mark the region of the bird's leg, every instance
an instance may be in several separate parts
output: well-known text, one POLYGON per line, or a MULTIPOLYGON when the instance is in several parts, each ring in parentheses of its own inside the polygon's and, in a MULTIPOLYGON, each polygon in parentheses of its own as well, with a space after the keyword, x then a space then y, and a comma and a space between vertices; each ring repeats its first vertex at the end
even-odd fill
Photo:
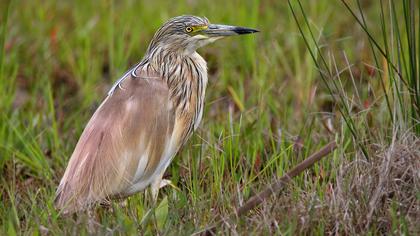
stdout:
POLYGON ((159 189, 164 187, 168 185, 172 185, 171 181, 167 179, 163 179, 163 177, 164 171, 163 173, 158 175, 151 184, 151 186, 150 186, 153 203, 154 204, 158 203, 157 202, 158 195, 159 191, 159 189))
POLYGON ((163 175, 163 174, 164 173, 160 174, 155 178, 151 184, 150 188, 151 192, 151 194, 153 205, 156 205, 159 191, 163 175))
POLYGON ((88 208, 87 211, 88 223, 87 221, 88 226, 87 229, 89 234, 96 234, 98 229, 98 225, 101 225, 98 223, 97 216, 92 208, 88 208))

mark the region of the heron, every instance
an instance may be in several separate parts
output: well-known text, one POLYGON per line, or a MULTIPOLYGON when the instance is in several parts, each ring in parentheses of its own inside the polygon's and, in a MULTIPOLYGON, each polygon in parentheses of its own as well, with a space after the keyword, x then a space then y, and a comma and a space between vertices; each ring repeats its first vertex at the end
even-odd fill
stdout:
POLYGON ((195 50, 224 37, 254 33, 259 30, 244 27, 216 24, 211 24, 207 18, 188 15, 171 18, 159 28, 153 37, 142 60, 124 74, 112 87, 85 127, 75 147, 56 192, 55 206, 65 213, 77 212, 91 207, 95 204, 109 201, 114 198, 124 198, 139 192, 150 186, 152 198, 157 199, 159 188, 165 171, 177 153, 198 127, 202 118, 205 95, 208 79, 206 62, 195 50))

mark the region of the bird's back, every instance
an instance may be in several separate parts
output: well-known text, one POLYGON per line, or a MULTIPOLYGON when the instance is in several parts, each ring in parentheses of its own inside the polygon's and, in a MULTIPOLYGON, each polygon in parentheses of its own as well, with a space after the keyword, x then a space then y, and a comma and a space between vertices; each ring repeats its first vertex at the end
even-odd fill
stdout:
POLYGON ((156 74, 142 71, 138 78, 126 78, 115 92, 104 101, 91 118, 82 134, 70 159, 68 166, 57 190, 56 206, 68 212, 76 211, 84 208, 93 203, 118 195, 125 195, 127 190, 137 182, 141 181, 146 182, 151 180, 164 155, 175 155, 167 150, 170 141, 174 147, 172 153, 176 151, 181 142, 173 137, 174 128, 176 122, 174 110, 169 97, 169 90, 167 84, 156 74))

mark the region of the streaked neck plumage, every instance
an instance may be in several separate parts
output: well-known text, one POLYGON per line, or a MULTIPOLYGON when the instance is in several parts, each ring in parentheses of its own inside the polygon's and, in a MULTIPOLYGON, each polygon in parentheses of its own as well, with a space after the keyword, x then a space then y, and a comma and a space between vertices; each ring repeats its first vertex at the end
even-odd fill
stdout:
POLYGON ((172 47, 162 47, 156 44, 155 47, 150 47, 141 63, 142 67, 147 70, 151 69, 159 74, 161 78, 165 80, 170 91, 170 97, 176 109, 177 115, 181 115, 188 116, 191 121, 191 131, 196 129, 201 120, 203 109, 206 88, 208 79, 207 76, 207 65, 205 61, 196 51, 190 52, 182 51, 175 49, 172 47))

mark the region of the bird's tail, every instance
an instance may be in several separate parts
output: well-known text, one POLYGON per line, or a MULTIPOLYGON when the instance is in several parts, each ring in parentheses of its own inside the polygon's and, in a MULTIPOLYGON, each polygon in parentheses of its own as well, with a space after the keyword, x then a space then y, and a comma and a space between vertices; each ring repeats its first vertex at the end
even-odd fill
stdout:
POLYGON ((65 183, 60 183, 60 184, 57 189, 54 201, 54 205, 57 210, 60 210, 61 213, 66 214, 70 214, 78 211, 82 209, 83 207, 79 204, 77 204, 76 195, 72 193, 68 187, 65 183))

